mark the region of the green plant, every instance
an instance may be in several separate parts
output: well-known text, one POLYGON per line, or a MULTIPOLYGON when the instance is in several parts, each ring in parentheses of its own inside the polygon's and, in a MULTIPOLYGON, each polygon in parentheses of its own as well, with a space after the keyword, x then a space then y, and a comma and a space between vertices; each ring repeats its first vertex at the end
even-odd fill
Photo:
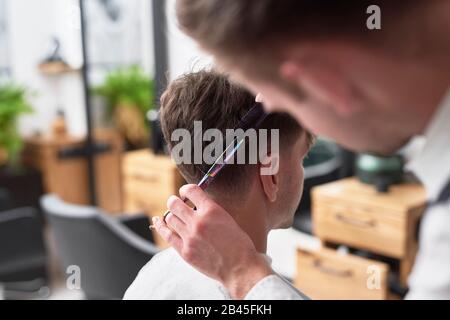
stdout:
POLYGON ((137 148, 145 146, 149 135, 149 122, 145 120, 147 112, 152 108, 154 96, 153 89, 153 81, 144 73, 140 67, 134 65, 129 67, 118 69, 108 74, 103 84, 98 86, 93 89, 94 93, 103 97, 107 101, 109 114, 112 119, 114 124, 117 129, 131 146, 137 148))
POLYGON ((152 108, 154 96, 153 91, 153 82, 143 71, 139 66, 133 65, 134 66, 122 68, 111 72, 106 76, 104 83, 94 88, 93 92, 98 95, 104 97, 108 104, 109 112, 111 115, 118 106, 137 106, 144 117, 148 110, 152 108))
POLYGON ((26 99, 27 90, 23 87, 11 83, 0 86, 0 148, 7 152, 6 153, 11 164, 15 164, 18 159, 18 155, 21 150, 23 144, 17 128, 17 121, 20 115, 31 112, 32 108, 26 99))

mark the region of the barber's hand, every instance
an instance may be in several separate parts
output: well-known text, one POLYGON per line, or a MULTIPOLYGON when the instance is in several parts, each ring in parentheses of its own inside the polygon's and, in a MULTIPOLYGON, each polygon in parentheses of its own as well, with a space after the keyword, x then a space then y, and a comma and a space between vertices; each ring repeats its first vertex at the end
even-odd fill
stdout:
POLYGON ((247 293, 257 282, 273 272, 263 256, 257 252, 253 243, 249 237, 226 211, 212 200, 208 196, 200 187, 191 184, 183 186, 180 190, 180 196, 189 200, 195 205, 196 210, 192 209, 178 197, 172 195, 166 204, 171 212, 166 219, 166 223, 160 218, 153 218, 153 222, 157 231, 169 244, 175 248, 185 261, 204 274, 221 282, 229 291, 232 297, 239 299, 243 298, 247 293))

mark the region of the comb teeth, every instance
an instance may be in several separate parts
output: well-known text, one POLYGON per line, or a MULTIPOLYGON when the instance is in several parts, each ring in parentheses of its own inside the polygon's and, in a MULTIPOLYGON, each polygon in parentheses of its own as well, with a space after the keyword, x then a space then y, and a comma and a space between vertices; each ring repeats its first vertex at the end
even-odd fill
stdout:
POLYGON ((250 109, 240 121, 236 129, 241 129, 245 131, 251 128, 257 128, 266 117, 267 113, 264 111, 263 106, 261 103, 256 102, 254 106, 250 109))

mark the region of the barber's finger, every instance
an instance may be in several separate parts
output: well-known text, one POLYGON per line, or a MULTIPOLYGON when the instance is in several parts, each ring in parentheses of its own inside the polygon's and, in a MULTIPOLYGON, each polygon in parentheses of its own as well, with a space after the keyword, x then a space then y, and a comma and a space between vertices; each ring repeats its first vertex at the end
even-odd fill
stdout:
POLYGON ((168 200, 167 201, 167 206, 171 213, 167 216, 166 220, 169 216, 173 215, 177 216, 179 219, 185 223, 187 223, 190 219, 193 212, 192 208, 188 206, 185 202, 178 197, 174 196, 170 196, 168 200))
POLYGON ((162 238, 179 252, 181 252, 182 248, 182 240, 178 234, 177 234, 166 225, 161 219, 157 217, 153 217, 152 220, 153 224, 155 225, 155 229, 162 238))
POLYGON ((165 221, 167 226, 174 231, 182 238, 187 232, 187 228, 185 223, 179 219, 176 215, 172 214, 170 214, 166 217, 165 221))
POLYGON ((198 186, 194 184, 188 184, 183 186, 182 186, 179 191, 181 198, 187 199, 191 201, 197 209, 200 209, 204 204, 212 201, 204 191, 198 186))

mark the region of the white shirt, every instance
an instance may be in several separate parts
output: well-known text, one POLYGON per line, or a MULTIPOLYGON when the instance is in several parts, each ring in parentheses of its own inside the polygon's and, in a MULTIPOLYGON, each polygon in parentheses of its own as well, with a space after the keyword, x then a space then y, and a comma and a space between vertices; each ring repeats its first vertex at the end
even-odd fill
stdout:
MULTIPOLYGON (((134 281, 124 295, 124 300, 147 300, 151 299, 192 300, 202 299, 207 300, 230 300, 231 298, 227 290, 217 281, 206 276, 195 269, 184 261, 172 247, 163 251, 154 256, 140 271, 134 281)), ((270 294, 266 296, 259 294, 257 299, 282 299, 298 299, 304 298, 287 281, 276 275, 265 278, 259 282, 257 288, 259 291, 270 292, 270 294), (278 296, 276 292, 270 291, 275 287, 277 292, 282 292, 283 296, 278 296)), ((252 298, 253 290, 248 293, 247 298, 252 298)), ((270 257, 267 258, 270 263, 270 257)))
MULTIPOLYGON (((410 290, 406 298, 411 299, 450 299, 450 201, 445 202, 428 208, 423 217, 420 228, 419 239, 419 251, 409 279, 409 286, 410 290)), ((427 196, 430 202, 436 201, 440 193, 450 180, 450 90, 435 114, 425 133, 426 142, 422 151, 408 166, 422 182, 427 192, 427 196)))

